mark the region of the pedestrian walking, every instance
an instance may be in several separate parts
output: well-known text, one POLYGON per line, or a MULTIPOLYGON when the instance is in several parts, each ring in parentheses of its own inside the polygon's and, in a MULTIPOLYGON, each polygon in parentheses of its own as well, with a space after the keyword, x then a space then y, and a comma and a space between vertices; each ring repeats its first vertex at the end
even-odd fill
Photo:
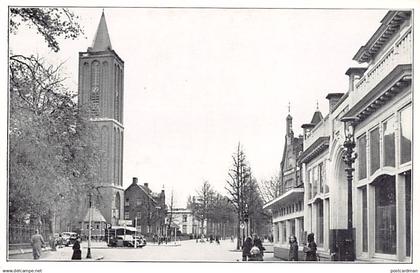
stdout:
POLYGON ((242 261, 246 261, 250 258, 251 254, 250 252, 252 247, 252 241, 251 237, 247 237, 243 244, 242 249, 242 261))
POLYGON ((253 236, 253 246, 257 247, 259 251, 259 253, 256 253, 258 252, 254 250, 255 254, 254 254, 257 261, 263 261, 264 252, 265 248, 263 247, 261 239, 260 239, 256 233, 254 233, 253 236))
POLYGON ((59 236, 57 240, 57 242, 58 248, 62 248, 63 246, 62 247, 63 241, 63 239, 61 234, 59 234, 59 236))
POLYGON ((317 252, 317 246, 314 239, 314 235, 313 233, 309 233, 307 237, 308 245, 304 247, 304 251, 306 254, 306 261, 317 261, 317 255, 316 250, 317 252))
POLYGON ((49 237, 49 243, 51 250, 52 251, 56 251, 56 242, 55 238, 51 235, 49 237))
POLYGON ((40 258, 42 250, 42 246, 43 247, 45 243, 43 238, 41 234, 39 234, 39 230, 37 229, 36 228, 35 233, 31 238, 31 243, 33 250, 33 256, 34 260, 38 260, 40 258))
POLYGON ((298 243, 295 236, 293 235, 292 234, 289 238, 290 249, 289 250, 289 261, 298 261, 298 243))
POLYGON ((73 254, 71 259, 74 260, 81 260, 82 258, 82 256, 80 244, 80 238, 78 235, 77 238, 73 245, 72 250, 73 248, 73 254))

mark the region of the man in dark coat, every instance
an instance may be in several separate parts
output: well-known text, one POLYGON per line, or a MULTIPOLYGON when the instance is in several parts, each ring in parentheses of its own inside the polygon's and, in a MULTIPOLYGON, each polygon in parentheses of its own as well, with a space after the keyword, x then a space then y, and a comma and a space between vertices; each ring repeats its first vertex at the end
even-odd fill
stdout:
POLYGON ((34 260, 38 260, 39 259, 41 255, 42 247, 45 243, 43 238, 41 234, 39 234, 39 229, 35 230, 35 234, 31 237, 31 243, 33 250, 33 256, 34 260))
POLYGON ((317 261, 317 256, 316 252, 317 250, 317 246, 314 240, 314 235, 313 233, 309 233, 307 238, 308 244, 308 246, 305 246, 304 251, 306 254, 306 261, 317 261))

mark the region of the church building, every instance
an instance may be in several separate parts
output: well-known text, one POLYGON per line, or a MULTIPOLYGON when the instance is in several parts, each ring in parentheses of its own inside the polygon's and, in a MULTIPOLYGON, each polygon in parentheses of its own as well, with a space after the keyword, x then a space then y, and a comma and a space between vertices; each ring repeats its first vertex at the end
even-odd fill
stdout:
POLYGON ((79 96, 79 107, 82 109, 88 109, 91 121, 97 125, 99 131, 98 144, 103 154, 101 158, 100 167, 97 179, 97 189, 101 198, 96 198, 93 205, 98 209, 108 223, 114 225, 118 224, 118 220, 122 218, 123 205, 122 203, 124 191, 122 178, 123 168, 123 137, 124 133, 123 118, 123 104, 124 86, 123 82, 124 74, 124 62, 112 48, 104 13, 103 12, 91 47, 88 47, 86 52, 79 52, 79 84, 78 88, 79 96))

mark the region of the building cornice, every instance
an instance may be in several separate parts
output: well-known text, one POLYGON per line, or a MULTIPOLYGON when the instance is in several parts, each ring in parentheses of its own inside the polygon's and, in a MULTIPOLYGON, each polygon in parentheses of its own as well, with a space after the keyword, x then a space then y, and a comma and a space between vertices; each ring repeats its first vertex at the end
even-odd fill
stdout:
POLYGON ((114 50, 109 50, 105 51, 93 51, 79 52, 79 57, 87 58, 106 57, 114 57, 120 62, 122 66, 124 66, 124 62, 114 50))
POLYGON ((364 120, 389 101, 393 98, 403 90, 411 83, 412 77, 412 64, 405 64, 403 65, 398 65, 383 79, 365 96, 361 99, 343 115, 343 118, 352 117, 357 117, 359 122, 364 120))
POLYGON ((382 48, 386 45, 393 35, 397 32, 404 21, 411 17, 411 11, 389 11, 381 21, 381 25, 365 45, 360 48, 353 58, 356 62, 363 63, 368 62, 374 58, 382 48))
POLYGON ((123 129, 124 129, 124 128, 123 124, 122 124, 116 120, 115 119, 107 118, 91 118, 91 121, 98 122, 112 122, 116 124, 123 129))
POLYGON ((299 160, 300 163, 307 163, 327 149, 329 146, 329 141, 330 137, 328 136, 323 136, 325 137, 320 137, 304 151, 303 152, 300 157, 299 160))

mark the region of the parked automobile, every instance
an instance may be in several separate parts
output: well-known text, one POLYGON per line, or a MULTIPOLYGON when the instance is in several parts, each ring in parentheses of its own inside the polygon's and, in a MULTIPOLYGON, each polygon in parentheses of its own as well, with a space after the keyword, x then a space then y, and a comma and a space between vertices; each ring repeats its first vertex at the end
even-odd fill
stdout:
POLYGON ((111 238, 110 239, 108 246, 113 247, 134 247, 136 242, 136 246, 140 248, 144 247, 146 245, 146 241, 143 236, 123 235, 119 235, 119 236, 111 238))
POLYGON ((74 244, 74 243, 77 239, 77 233, 73 232, 63 232, 61 233, 62 237, 62 244, 66 246, 69 246, 74 244))
POLYGON ((147 243, 145 238, 142 236, 133 236, 134 238, 137 242, 137 247, 141 247, 139 248, 146 246, 147 243))

